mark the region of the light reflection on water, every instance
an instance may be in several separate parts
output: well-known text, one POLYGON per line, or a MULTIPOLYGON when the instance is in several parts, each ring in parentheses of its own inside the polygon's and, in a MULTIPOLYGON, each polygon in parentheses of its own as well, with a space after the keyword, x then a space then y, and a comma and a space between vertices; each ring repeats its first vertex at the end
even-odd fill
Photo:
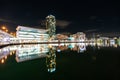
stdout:
MULTIPOLYGON (((56 52, 58 52, 58 53, 62 51, 68 50, 68 49, 72 51, 77 51, 77 53, 85 53, 87 51, 86 47, 88 46, 97 47, 95 48, 100 49, 102 47, 113 47, 117 48, 118 46, 117 44, 113 43, 96 43, 98 44, 94 43, 63 43, 59 44, 33 44, 27 45, 29 44, 25 45, 18 45, 8 46, 0 49, 0 59, 1 63, 5 63, 6 59, 7 59, 8 55, 12 55, 15 54, 15 58, 17 63, 35 59, 45 57, 46 59, 46 65, 48 69, 48 72, 54 72, 56 69, 56 52)), ((94 56, 91 58, 94 60, 96 60, 96 57, 94 56)))

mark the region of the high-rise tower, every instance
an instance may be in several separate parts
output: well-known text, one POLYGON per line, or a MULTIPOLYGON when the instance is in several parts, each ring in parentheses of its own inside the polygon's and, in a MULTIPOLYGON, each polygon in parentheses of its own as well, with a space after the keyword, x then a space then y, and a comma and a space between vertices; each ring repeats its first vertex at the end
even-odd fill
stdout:
POLYGON ((48 29, 48 33, 50 37, 51 38, 55 38, 56 28, 56 21, 55 16, 51 15, 48 15, 46 18, 46 28, 48 29))

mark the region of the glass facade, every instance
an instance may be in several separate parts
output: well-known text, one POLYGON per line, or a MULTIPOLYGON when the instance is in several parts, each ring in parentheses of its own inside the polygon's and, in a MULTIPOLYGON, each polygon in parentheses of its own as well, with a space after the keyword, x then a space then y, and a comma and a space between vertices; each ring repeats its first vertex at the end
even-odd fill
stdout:
POLYGON ((18 26, 16 30, 18 30, 16 32, 16 36, 19 40, 20 43, 29 42, 41 42, 48 41, 49 35, 47 34, 47 30, 43 29, 38 29, 21 26, 18 26))

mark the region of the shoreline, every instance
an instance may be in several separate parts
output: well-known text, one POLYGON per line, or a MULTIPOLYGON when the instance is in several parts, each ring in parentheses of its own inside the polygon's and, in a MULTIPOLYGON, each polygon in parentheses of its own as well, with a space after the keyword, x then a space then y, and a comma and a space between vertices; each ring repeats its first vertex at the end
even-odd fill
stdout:
POLYGON ((54 44, 58 43, 56 44, 65 43, 93 43, 95 42, 84 41, 80 42, 76 41, 68 41, 70 42, 66 41, 68 42, 40 42, 28 43, 13 43, 0 45, 0 49, 1 48, 8 46, 15 45, 20 45, 33 44, 54 44))

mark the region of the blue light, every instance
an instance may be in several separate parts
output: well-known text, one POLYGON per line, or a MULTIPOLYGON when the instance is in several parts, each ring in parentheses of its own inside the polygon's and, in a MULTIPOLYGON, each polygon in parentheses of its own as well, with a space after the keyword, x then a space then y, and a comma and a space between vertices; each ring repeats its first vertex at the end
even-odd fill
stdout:
POLYGON ((61 52, 60 48, 59 50, 58 48, 57 52, 61 52))

